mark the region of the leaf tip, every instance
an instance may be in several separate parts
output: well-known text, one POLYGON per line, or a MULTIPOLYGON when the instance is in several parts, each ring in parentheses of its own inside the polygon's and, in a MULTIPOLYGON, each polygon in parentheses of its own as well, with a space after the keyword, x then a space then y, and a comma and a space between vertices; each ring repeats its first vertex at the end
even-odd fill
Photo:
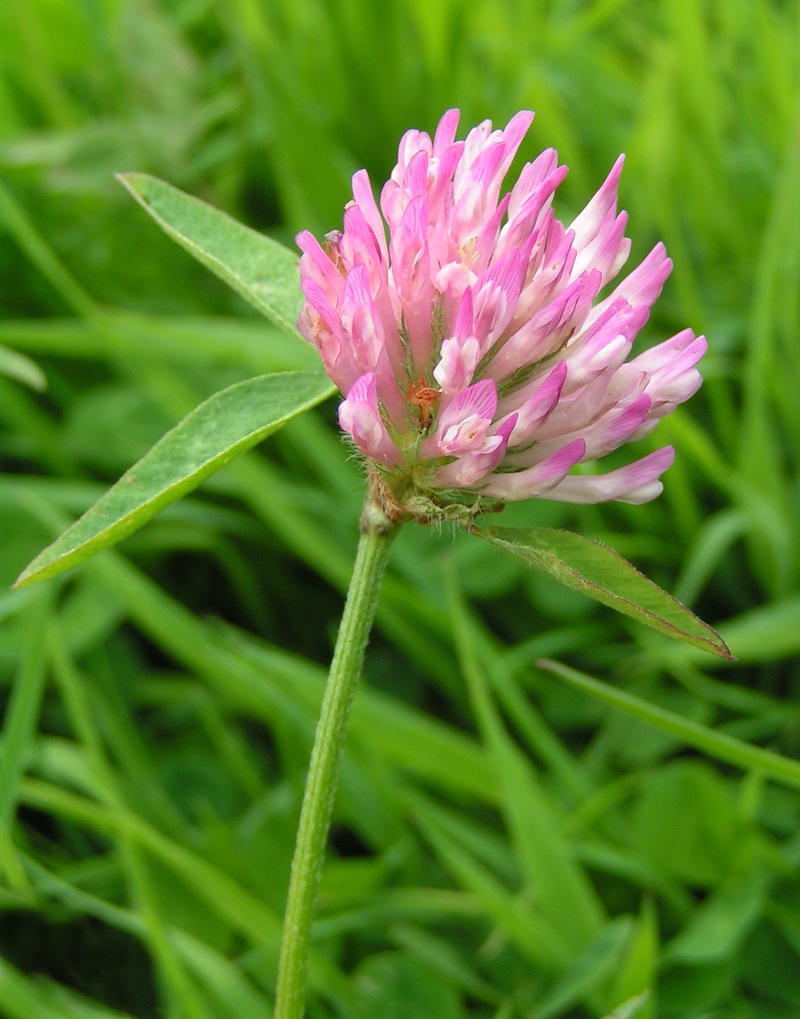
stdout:
POLYGON ((30 585, 38 579, 38 571, 32 569, 34 564, 30 563, 18 576, 11 586, 11 590, 17 590, 30 585))
POLYGON ((146 203, 147 200, 141 185, 147 179, 149 175, 145 173, 137 171, 128 171, 124 172, 119 172, 114 174, 115 179, 125 188, 134 199, 141 203, 146 203))
POLYGON ((63 554, 51 559, 47 555, 52 546, 45 549, 25 567, 11 586, 11 590, 16 590, 28 587, 46 580, 52 579, 82 562, 73 555, 63 554))
POLYGON ((732 653, 723 639, 716 634, 718 643, 715 643, 708 649, 719 657, 727 661, 732 663, 738 660, 736 656, 732 653))
POLYGON ((692 643, 695 647, 712 654, 719 658, 732 663, 737 661, 736 656, 732 653, 724 640, 716 630, 708 624, 701 621, 706 633, 695 641, 687 641, 687 643, 692 643))

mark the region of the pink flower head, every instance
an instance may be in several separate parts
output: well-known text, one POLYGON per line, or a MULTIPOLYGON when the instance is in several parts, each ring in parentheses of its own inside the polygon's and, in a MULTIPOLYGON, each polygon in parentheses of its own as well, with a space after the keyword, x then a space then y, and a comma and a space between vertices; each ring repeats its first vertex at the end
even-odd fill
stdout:
POLYGON ((493 130, 488 120, 471 130, 464 141, 455 141, 459 112, 446 112, 433 136, 410 130, 400 142, 398 161, 377 202, 364 169, 353 177, 353 200, 345 210, 343 231, 330 234, 322 245, 307 231, 298 236, 304 304, 298 328, 318 349, 328 373, 345 396, 338 420, 360 451, 379 468, 396 497, 419 492, 434 500, 482 495, 505 502, 535 496, 585 504, 604 501, 647 502, 662 492, 660 476, 673 462, 673 450, 668 446, 607 474, 572 470, 642 436, 696 391, 702 381, 696 366, 707 344, 687 329, 628 361, 630 350, 673 265, 660 243, 611 293, 598 297, 628 259, 627 214, 617 211, 617 191, 623 160, 620 156, 598 193, 568 226, 555 219, 551 200, 566 171, 550 149, 526 165, 508 194, 501 198, 501 186, 534 115, 526 110, 515 115, 504 130, 493 130))

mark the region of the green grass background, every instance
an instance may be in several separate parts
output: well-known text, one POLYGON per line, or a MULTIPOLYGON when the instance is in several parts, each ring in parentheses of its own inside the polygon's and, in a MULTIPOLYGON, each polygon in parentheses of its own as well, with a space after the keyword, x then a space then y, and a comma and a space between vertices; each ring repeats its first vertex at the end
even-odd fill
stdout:
POLYGON ((2 354, 0 382, 0 703, 6 708, 0 756, 0 1016, 10 1019, 248 1019, 270 1015, 282 908, 310 740, 355 543, 362 479, 335 431, 333 403, 296 421, 123 544, 56 582, 12 592, 8 587, 25 564, 181 416, 222 385, 269 371, 314 366, 314 352, 275 330, 162 235, 112 178, 115 171, 153 172, 288 244, 297 230, 337 228, 352 172, 365 165, 377 183, 390 171, 403 130, 433 127, 447 106, 461 106, 464 128, 487 116, 500 125, 522 106, 538 111, 522 159, 554 144, 571 169, 556 208, 566 219, 588 200, 621 150, 629 155, 621 189, 636 261, 661 237, 676 268, 641 342, 651 343, 688 325, 710 337, 703 390, 656 431, 678 449, 662 498, 646 507, 571 507, 530 501, 509 511, 508 523, 567 527, 606 541, 721 630, 739 661, 732 666, 680 646, 526 571, 484 543, 408 526, 396 542, 353 719, 320 903, 308 1015, 314 1019, 593 1019, 650 990, 635 1014, 646 1019, 796 1019, 800 1014, 800 769, 784 759, 800 757, 800 541, 800 5, 794 0, 485 0, 385 0, 29 0, 0 6, 0 343, 41 365, 49 385, 38 393, 32 363, 2 354), (543 655, 578 670, 559 676, 535 667, 543 655))

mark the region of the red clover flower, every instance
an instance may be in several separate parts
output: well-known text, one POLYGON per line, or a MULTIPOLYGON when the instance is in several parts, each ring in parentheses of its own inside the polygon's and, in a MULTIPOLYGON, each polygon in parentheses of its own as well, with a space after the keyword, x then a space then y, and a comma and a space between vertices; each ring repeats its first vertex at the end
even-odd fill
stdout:
POLYGON ((345 209, 343 231, 329 234, 322 245, 307 231, 298 235, 304 304, 298 325, 302 334, 317 347, 329 376, 346 397, 339 409, 339 424, 379 473, 399 508, 421 497, 427 506, 477 505, 483 497, 503 501, 537 497, 580 503, 647 502, 662 492, 660 476, 675 459, 670 445, 605 474, 572 471, 648 434, 657 422, 697 390, 702 381, 696 366, 708 344, 688 328, 632 359, 627 357, 673 265, 661 243, 607 296, 599 296, 628 259, 627 214, 616 210, 622 156, 585 209, 567 227, 553 215, 552 198, 567 171, 551 148, 526 165, 509 193, 500 199, 501 185, 534 115, 526 110, 515 115, 504 130, 493 130, 488 120, 471 130, 464 141, 455 141, 459 110, 445 113, 433 137, 412 129, 401 140, 397 163, 376 204, 366 170, 353 176, 353 200, 345 209))

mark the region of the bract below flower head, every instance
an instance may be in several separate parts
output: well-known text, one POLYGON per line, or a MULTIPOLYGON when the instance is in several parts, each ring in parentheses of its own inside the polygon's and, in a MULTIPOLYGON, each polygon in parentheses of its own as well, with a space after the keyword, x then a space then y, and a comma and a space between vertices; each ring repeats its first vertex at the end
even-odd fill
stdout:
POLYGON ((445 113, 434 136, 411 130, 401 139, 397 164, 376 202, 367 172, 356 172, 342 231, 329 234, 321 245, 308 231, 298 235, 304 304, 298 325, 302 334, 317 347, 329 375, 345 396, 338 420, 360 451, 373 463, 398 501, 424 498, 426 505, 474 505, 480 496, 502 501, 538 497, 583 503, 608 501, 647 502, 662 492, 661 476, 675 456, 668 445, 609 473, 580 473, 577 465, 593 461, 646 434, 702 383, 696 367, 707 343, 688 329, 629 360, 631 348, 673 266, 661 243, 607 295, 599 296, 628 259, 627 214, 616 210, 622 156, 584 210, 567 226, 554 217, 551 200, 566 171, 551 148, 526 165, 508 193, 501 197, 501 186, 534 114, 522 110, 501 131, 484 121, 457 142, 458 110, 445 113))

